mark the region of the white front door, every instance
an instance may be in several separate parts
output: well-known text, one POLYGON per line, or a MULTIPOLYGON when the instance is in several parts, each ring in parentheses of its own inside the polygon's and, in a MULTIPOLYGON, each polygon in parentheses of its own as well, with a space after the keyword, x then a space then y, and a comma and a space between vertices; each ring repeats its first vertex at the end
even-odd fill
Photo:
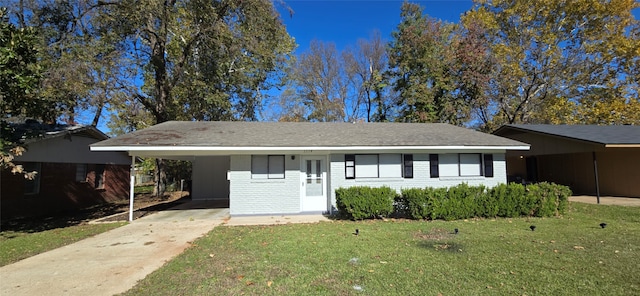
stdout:
POLYGON ((322 156, 303 156, 301 159, 301 182, 302 186, 301 191, 301 196, 302 212, 308 212, 327 211, 326 172, 326 157, 322 156))

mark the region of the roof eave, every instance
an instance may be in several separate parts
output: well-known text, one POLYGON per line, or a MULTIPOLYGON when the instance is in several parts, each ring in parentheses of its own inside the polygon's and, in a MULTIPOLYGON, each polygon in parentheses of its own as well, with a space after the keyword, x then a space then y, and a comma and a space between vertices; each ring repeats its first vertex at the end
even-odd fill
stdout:
POLYGON ((91 145, 91 151, 183 151, 303 151, 318 151, 316 150, 329 151, 335 150, 344 151, 388 150, 495 150, 499 151, 508 150, 530 150, 530 145, 480 146, 315 146, 293 147, 277 146, 279 147, 247 146, 238 147, 230 146, 142 146, 138 145, 132 146, 97 146, 91 145))

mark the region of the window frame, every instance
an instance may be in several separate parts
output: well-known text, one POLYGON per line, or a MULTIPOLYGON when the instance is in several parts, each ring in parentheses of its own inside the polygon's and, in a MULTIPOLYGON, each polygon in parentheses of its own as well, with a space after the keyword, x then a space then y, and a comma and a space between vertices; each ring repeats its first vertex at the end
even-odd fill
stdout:
POLYGON ((345 154, 345 179, 355 179, 356 177, 355 154, 345 154))
MULTIPOLYGON (((438 178, 442 177, 444 178, 467 177, 478 177, 493 178, 494 176, 493 154, 489 153, 456 153, 457 159, 457 175, 449 175, 443 176, 440 174, 442 162, 440 160, 440 154, 429 154, 430 170, 430 178, 438 178), (479 174, 463 174, 462 163, 462 155, 477 155, 479 163, 478 164, 478 168, 479 174)), ((442 153, 443 154, 448 154, 450 155, 455 153, 442 153)))
POLYGON ((94 176, 94 188, 97 189, 105 189, 105 177, 106 165, 104 164, 97 164, 95 165, 94 176))
POLYGON ((483 171, 483 160, 482 153, 458 153, 458 176, 461 177, 479 177, 484 175, 483 171), (477 168, 477 172, 475 172, 472 174, 463 174, 463 165, 468 166, 472 165, 470 164, 462 164, 463 156, 476 156, 478 162, 476 167, 476 163, 472 163, 474 171, 477 168))
POLYGON ((77 165, 76 163, 75 181, 78 182, 83 183, 87 182, 88 170, 88 164, 82 164, 78 163, 77 165), (80 176, 83 176, 81 179, 80 176))
POLYGON ((281 180, 286 178, 286 168, 285 155, 251 155, 251 179, 258 180, 281 180), (263 169, 261 167, 260 173, 255 171, 258 169, 255 166, 256 158, 263 158, 266 157, 266 168, 264 168, 264 173, 262 173, 263 169), (271 172, 276 167, 274 165, 278 162, 278 158, 281 158, 281 164, 282 172, 271 172), (263 175, 267 177, 258 177, 263 175))
MULTIPOLYGON (((413 154, 389 153, 379 153, 375 154, 344 154, 345 175, 345 179, 396 179, 405 178, 409 179, 413 178, 413 154), (358 170, 358 162, 357 160, 358 156, 377 156, 377 176, 357 177, 358 170), (382 176, 380 167, 381 165, 380 160, 385 157, 381 155, 396 155, 399 157, 398 170, 399 170, 397 176, 382 176)), ((395 163, 389 164, 385 165, 395 165, 395 163)))

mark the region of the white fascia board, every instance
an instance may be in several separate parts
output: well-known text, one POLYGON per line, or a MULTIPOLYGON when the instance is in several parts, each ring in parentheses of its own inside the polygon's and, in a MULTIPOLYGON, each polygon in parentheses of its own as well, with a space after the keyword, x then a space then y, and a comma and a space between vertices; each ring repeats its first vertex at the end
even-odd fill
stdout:
POLYGON ((96 146, 91 146, 91 151, 130 151, 128 152, 143 151, 147 152, 156 151, 169 151, 173 152, 184 151, 220 151, 218 152, 227 151, 299 151, 303 152, 308 151, 332 151, 336 150, 343 151, 356 151, 379 150, 503 150, 529 150, 530 146, 354 146, 342 147, 338 146, 334 147, 231 147, 209 146, 96 146))

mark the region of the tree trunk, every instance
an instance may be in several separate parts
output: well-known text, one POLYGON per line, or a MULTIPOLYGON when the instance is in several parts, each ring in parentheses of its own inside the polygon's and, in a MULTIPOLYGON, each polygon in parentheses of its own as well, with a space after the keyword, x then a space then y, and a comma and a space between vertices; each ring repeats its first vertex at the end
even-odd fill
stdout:
POLYGON ((157 197, 162 197, 164 194, 166 190, 166 175, 164 159, 158 158, 156 160, 156 168, 154 172, 154 181, 155 187, 154 185, 153 195, 157 197))

